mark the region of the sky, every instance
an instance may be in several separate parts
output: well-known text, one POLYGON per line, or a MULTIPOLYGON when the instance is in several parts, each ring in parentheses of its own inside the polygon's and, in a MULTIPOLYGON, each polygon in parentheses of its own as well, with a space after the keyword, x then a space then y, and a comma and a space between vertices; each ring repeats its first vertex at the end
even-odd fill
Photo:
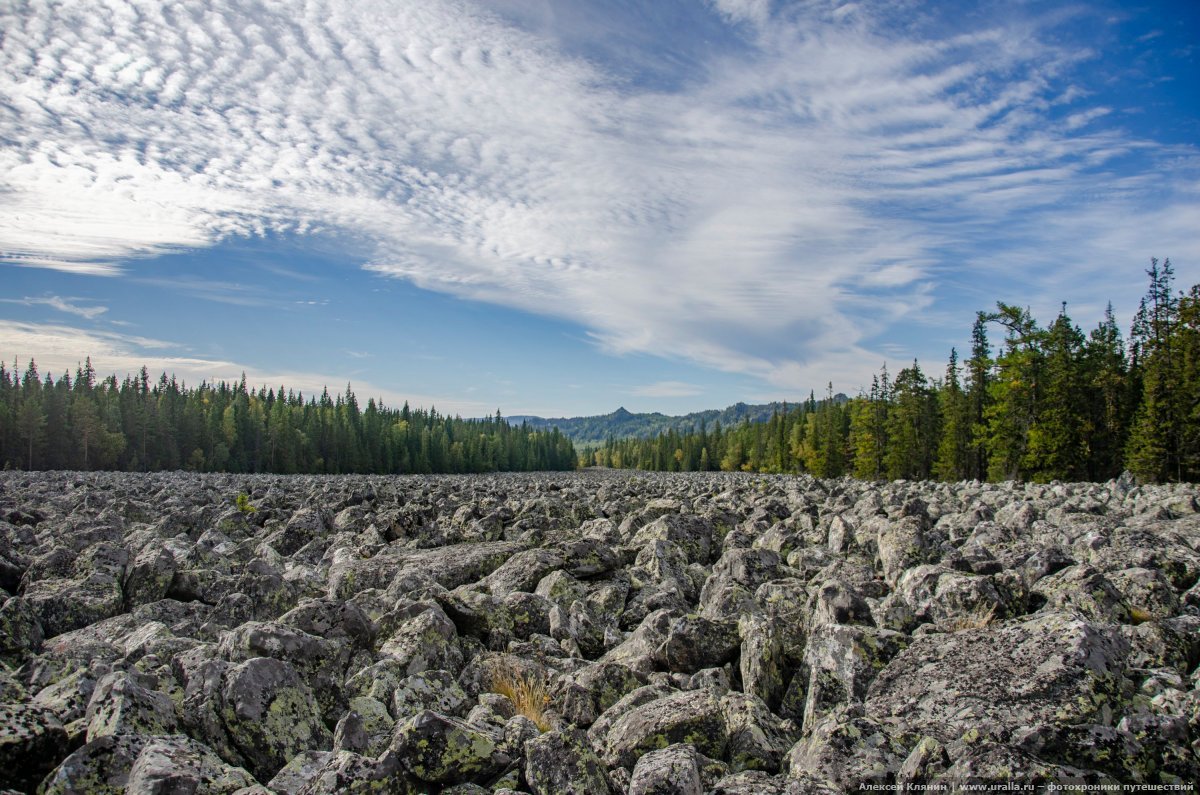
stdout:
POLYGON ((1125 329, 1145 286, 1150 257, 1171 258, 1180 288, 1200 280, 1200 2, 728 0, 102 0, 0 3, 0 360, 59 376, 89 356, 99 373, 167 372, 192 385, 224 378, 318 393, 322 388, 464 415, 580 416, 626 409, 677 413, 835 391, 856 394, 884 364, 893 374, 917 358, 928 375, 941 375, 951 348, 967 349, 975 314, 1000 300, 1026 306, 1047 325, 1062 306, 1086 333, 1100 321, 1108 301, 1125 329))

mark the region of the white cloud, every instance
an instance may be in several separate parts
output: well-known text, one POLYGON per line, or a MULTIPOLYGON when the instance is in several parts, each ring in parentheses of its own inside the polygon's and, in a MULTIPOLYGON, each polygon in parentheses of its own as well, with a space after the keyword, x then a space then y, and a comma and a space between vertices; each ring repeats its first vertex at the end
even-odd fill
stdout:
MULTIPOLYGON (((1103 250, 1068 227, 1080 217, 1102 230, 1115 222, 1163 231, 1159 246, 1189 249, 1195 233, 1173 220, 1193 213, 1197 197, 1181 192, 1195 166, 1159 183, 1154 206, 1142 185, 1119 185, 1106 170, 1113 159, 1147 147, 1113 129, 1092 129, 1107 109, 1082 105, 1087 94, 1066 78, 1090 52, 1044 43, 1035 23, 943 36, 892 33, 863 5, 818 2, 774 8, 765 0, 713 0, 753 50, 747 58, 721 56, 674 94, 612 79, 600 61, 575 59, 490 15, 487 4, 444 1, 339 3, 328 0, 197 4, 168 0, 115 0, 102 8, 34 0, 0 16, 6 39, 0 54, 0 141, 0 251, 7 262, 87 273, 120 273, 119 260, 212 243, 226 236, 334 229, 353 234, 371 252, 367 269, 436 290, 578 321, 611 352, 652 352, 757 376, 783 388, 807 388, 833 375, 853 381, 883 358, 868 341, 931 307, 935 280, 977 237, 1003 238, 1035 255, 1013 266, 1013 277, 1038 284, 1099 257, 1142 260, 1144 249, 1103 250)), ((196 289, 215 301, 252 302, 260 298, 214 285, 196 289)))
POLYGON ((698 385, 679 381, 660 381, 644 385, 633 388, 629 394, 640 397, 657 398, 672 398, 698 396, 704 393, 704 388, 698 385))
MULTIPOLYGON (((217 358, 191 355, 179 344, 153 338, 60 325, 0 320, 0 350, 15 358, 22 371, 33 357, 42 376, 49 374, 56 379, 64 373, 73 374, 88 356, 100 379, 114 373, 119 380, 136 375, 145 365, 154 381, 164 372, 193 387, 203 382, 239 382, 244 374, 250 387, 286 388, 303 393, 306 399, 319 395, 327 387, 331 395, 342 393, 349 382, 363 407, 371 397, 397 408, 407 401, 414 407, 436 407, 439 413, 472 417, 486 416, 495 411, 495 406, 476 401, 444 396, 389 390, 355 377, 349 372, 280 371, 217 358)), ((6 364, 11 368, 14 362, 6 358, 6 364)))
POLYGON ((44 305, 65 313, 73 314, 86 319, 92 320, 107 312, 109 308, 102 306, 82 306, 73 302, 79 299, 65 299, 59 296, 46 296, 44 297, 27 297, 20 299, 0 299, 0 302, 34 306, 44 305))

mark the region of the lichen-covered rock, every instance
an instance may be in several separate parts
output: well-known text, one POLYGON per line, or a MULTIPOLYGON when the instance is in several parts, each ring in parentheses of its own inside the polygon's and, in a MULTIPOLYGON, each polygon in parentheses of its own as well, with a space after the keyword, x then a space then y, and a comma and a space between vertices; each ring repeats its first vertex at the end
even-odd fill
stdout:
POLYGON ((266 783, 271 791, 288 795, 296 795, 308 782, 312 781, 315 775, 334 753, 330 751, 304 751, 297 754, 266 783))
POLYGON ((736 622, 716 621, 694 614, 690 614, 674 619, 669 625, 666 638, 656 652, 656 657, 672 672, 694 673, 704 668, 723 665, 736 657, 741 642, 736 622))
POLYGON ((312 759, 291 780, 299 785, 294 791, 278 786, 280 775, 272 780, 272 788, 279 792, 292 792, 296 795, 414 795, 425 791, 421 784, 400 767, 397 759, 389 754, 376 759, 343 750, 338 750, 312 759))
POLYGON ((1127 476, 1103 484, 879 483, 740 473, 636 473, 597 471, 457 477, 280 476, 165 473, 0 473, 0 701, 49 711, 61 726, 59 758, 72 748, 88 749, 62 770, 58 791, 206 792, 221 776, 242 795, 268 795, 241 767, 282 793, 383 792, 468 795, 533 790, 540 769, 554 791, 600 771, 613 792, 697 790, 716 793, 832 793, 865 781, 963 791, 975 784, 1033 780, 1054 784, 1187 783, 1200 779, 1200 516, 1195 485, 1140 486, 1127 476), (492 747, 463 773, 463 737, 492 747), (202 746, 143 751, 182 731, 202 746), (397 742, 421 715, 432 715, 426 738, 397 742), (253 514, 230 505, 236 494, 249 495, 253 514), (429 782, 412 775, 413 764, 437 771, 429 782), (532 767, 526 748, 549 748, 532 767))
POLYGON ((557 697, 565 718, 580 728, 587 728, 603 713, 625 696, 647 683, 645 677, 618 663, 598 662, 585 667, 561 680, 557 697))
POLYGON ((657 540, 673 542, 683 551, 688 562, 706 564, 710 562, 712 554, 714 531, 712 522, 702 517, 677 514, 665 514, 638 529, 629 542, 631 546, 641 547, 650 542, 657 540))
POLYGON ((1031 592, 1041 597, 1049 608, 1060 611, 1076 611, 1092 621, 1110 623, 1124 623, 1130 620, 1129 606, 1125 602, 1122 593, 1114 587, 1105 574, 1087 565, 1069 566, 1054 574, 1041 578, 1030 588, 1031 592))
POLYGON ((673 744, 665 748, 649 752, 640 757, 634 767, 628 789, 628 795, 703 795, 728 773, 728 767, 723 763, 704 756, 691 744, 673 744))
POLYGON ((629 638, 603 655, 598 662, 620 664, 638 673, 647 674, 655 669, 658 651, 666 640, 674 617, 673 610, 661 609, 648 614, 629 638))
POLYGON ((697 690, 677 693, 650 701, 634 708, 617 719, 607 731, 603 741, 602 757, 607 765, 631 768, 641 754, 675 743, 690 743, 707 756, 719 759, 724 757, 728 741, 728 731, 720 703, 708 690, 697 690))
POLYGON ((456 672, 462 670, 463 656, 458 644, 458 633, 454 624, 440 607, 423 603, 417 603, 396 611, 401 622, 398 628, 380 647, 380 654, 392 657, 402 664, 409 675, 428 670, 445 670, 456 672))
POLYGON ((347 711, 338 722, 334 731, 333 744, 334 750, 345 750, 376 758, 387 749, 394 729, 395 721, 391 716, 383 703, 373 698, 359 696, 349 700, 347 711))
POLYGON ((311 636, 340 643, 348 643, 356 648, 371 649, 375 636, 375 624, 355 602, 325 598, 305 599, 293 609, 280 616, 278 623, 293 627, 311 636))
POLYGON ((1106 578, 1120 595, 1123 603, 1127 606, 1131 619, 1138 623, 1152 619, 1167 619, 1180 614, 1180 601, 1171 583, 1161 571, 1139 567, 1130 567, 1104 573, 1106 578))
POLYGON ((190 738, 177 735, 150 738, 137 756, 129 772, 125 792, 129 795, 150 795, 156 793, 182 793, 189 792, 219 795, 231 794, 256 784, 252 776, 242 768, 229 765, 222 760, 210 749, 190 738))
POLYGON ((1130 732, 1109 726, 1082 724, 1067 725, 1043 725, 1020 732, 1015 744, 1023 750, 1043 761, 1080 768, 1099 770, 1119 780, 1135 783, 1144 783, 1156 779, 1157 761, 1130 732))
POLYGON ((105 735, 126 734, 160 735, 173 734, 179 730, 179 723, 174 702, 168 694, 154 689, 157 683, 153 677, 114 671, 97 682, 86 712, 88 742, 105 735))
POLYGON ((728 736, 726 758, 733 770, 750 769, 759 769, 774 773, 779 771, 783 759, 796 740, 798 732, 794 728, 772 713, 761 699, 749 694, 730 692, 721 697, 720 704, 728 736))
POLYGON ((301 677, 316 697, 326 720, 332 722, 340 715, 344 708, 343 682, 345 669, 350 653, 349 645, 314 636, 282 623, 249 621, 224 634, 218 646, 218 653, 225 659, 236 663, 266 656, 288 663, 301 677))
POLYGON ((423 781, 445 785, 468 781, 485 780, 501 772, 513 760, 498 750, 496 739, 489 733, 472 726, 464 721, 427 710, 397 725, 390 747, 411 774, 423 781))
POLYGON ((1037 791, 1044 791, 1052 784, 1071 792, 1071 785, 1090 785, 1103 791, 1121 788, 1117 781, 1102 773, 1057 765, 1045 762, 1014 747, 994 742, 982 741, 964 746, 948 768, 931 782, 930 786, 951 793, 978 792, 981 787, 994 787, 1009 784, 1032 787, 1037 791))
POLYGON ((851 625, 856 624, 873 626, 875 622, 869 604, 859 591, 850 583, 839 577, 832 577, 821 581, 810 597, 809 626, 813 628, 826 625, 851 625))
POLYGON ((906 757, 904 748, 892 737, 881 723, 859 715, 855 709, 841 709, 819 721, 788 753, 788 776, 795 779, 814 778, 830 782, 846 791, 857 789, 861 785, 891 785, 906 757))
POLYGON ((554 604, 545 597, 533 593, 513 592, 502 598, 503 605, 511 619, 512 631, 516 638, 527 641, 532 634, 550 635, 550 612, 554 604))
POLYGON ((901 732, 932 736, 944 742, 954 741, 970 729, 984 726, 1001 737, 1020 727, 1047 723, 1060 725, 1110 721, 1120 707, 1124 662, 1129 646, 1112 627, 1091 624, 1073 614, 1047 613, 1022 621, 946 635, 927 635, 916 639, 888 663, 869 686, 866 702, 867 715, 901 732))
POLYGON ((919 564, 933 562, 936 557, 936 552, 926 535, 924 523, 919 517, 907 516, 886 524, 880 531, 877 538, 877 558, 885 580, 894 586, 906 570, 919 564))
POLYGON ((74 795, 81 792, 90 795, 107 795, 167 793, 203 793, 207 795, 230 795, 257 783, 245 770, 225 763, 203 744, 185 736, 106 735, 84 745, 65 759, 44 782, 40 791, 44 795, 74 795))
POLYGON ((0 662, 18 666, 40 651, 43 643, 43 630, 37 614, 28 601, 17 595, 4 599, 0 607, 0 662))
POLYGON ((897 773, 896 783, 905 788, 922 788, 946 771, 950 763, 945 746, 935 738, 925 736, 914 746, 897 773))
POLYGON ((122 611, 124 598, 118 577, 108 572, 97 572, 85 577, 76 579, 65 578, 38 580, 25 589, 23 596, 33 610, 47 638, 85 627, 109 617, 118 615, 122 611))
POLYGON ((765 617, 751 614, 742 618, 738 625, 741 642, 739 660, 740 672, 745 692, 756 696, 771 708, 778 708, 793 671, 784 640, 784 633, 765 617))
POLYGON ((603 765, 589 745, 585 734, 577 730, 563 732, 557 731, 548 732, 524 743, 524 775, 530 789, 536 795, 609 795, 613 790, 603 765))
POLYGON ((174 577, 177 566, 174 556, 162 542, 148 545, 141 550, 132 561, 125 575, 124 592, 126 604, 132 606, 152 603, 165 597, 174 577))
POLYGON ((67 734, 55 713, 47 708, 24 704, 1 703, 0 708, 0 788, 30 791, 67 754, 67 734))
POLYGON ((467 695, 456 679, 450 672, 442 670, 426 670, 408 677, 398 683, 391 695, 390 706, 392 715, 399 721, 404 721, 425 710, 431 710, 445 715, 462 716, 470 704, 467 695))
POLYGON ((332 735, 325 726, 317 700, 311 690, 291 665, 273 658, 258 657, 232 667, 224 674, 224 686, 221 696, 221 718, 232 742, 248 762, 250 769, 259 780, 268 780, 297 753, 306 750, 328 750, 332 743, 332 735))
POLYGON ((802 670, 808 672, 808 678, 803 716, 803 724, 807 729, 822 717, 840 706, 861 703, 866 697, 870 684, 891 659, 908 644, 907 637, 894 631, 859 625, 825 624, 813 629, 804 652, 802 670))

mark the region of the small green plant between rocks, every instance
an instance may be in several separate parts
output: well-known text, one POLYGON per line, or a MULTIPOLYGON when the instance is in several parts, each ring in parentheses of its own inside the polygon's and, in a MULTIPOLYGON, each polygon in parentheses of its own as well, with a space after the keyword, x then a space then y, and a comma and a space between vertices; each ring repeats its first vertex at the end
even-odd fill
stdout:
POLYGON ((251 514, 256 512, 256 507, 251 504, 250 501, 249 495, 243 492, 238 494, 235 499, 235 506, 237 510, 244 514, 251 514))

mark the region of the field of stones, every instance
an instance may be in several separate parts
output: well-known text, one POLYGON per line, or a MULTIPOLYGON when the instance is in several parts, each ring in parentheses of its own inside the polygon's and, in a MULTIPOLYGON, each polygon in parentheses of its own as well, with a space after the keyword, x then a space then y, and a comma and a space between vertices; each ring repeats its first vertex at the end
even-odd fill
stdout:
POLYGON ((0 481, 0 791, 55 793, 587 793, 756 795, 854 792, 891 787, 961 791, 983 783, 1076 789, 1119 783, 1187 787, 1200 779, 1200 493, 1195 486, 1139 486, 1127 477, 1101 484, 880 483, 724 473, 673 475, 601 471, 478 476, 342 477, 3 472, 0 481))

